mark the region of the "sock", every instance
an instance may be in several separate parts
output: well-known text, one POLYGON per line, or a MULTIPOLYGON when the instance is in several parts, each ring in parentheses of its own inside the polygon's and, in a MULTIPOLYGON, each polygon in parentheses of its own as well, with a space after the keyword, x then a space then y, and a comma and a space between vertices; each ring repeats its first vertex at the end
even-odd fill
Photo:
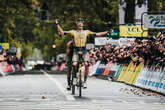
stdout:
POLYGON ((87 78, 87 76, 84 76, 84 82, 86 82, 87 78))

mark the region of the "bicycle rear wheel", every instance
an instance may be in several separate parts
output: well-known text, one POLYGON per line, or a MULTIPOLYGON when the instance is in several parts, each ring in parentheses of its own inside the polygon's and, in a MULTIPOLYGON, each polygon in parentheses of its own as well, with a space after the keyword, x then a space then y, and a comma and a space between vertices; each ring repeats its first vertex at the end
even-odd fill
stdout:
POLYGON ((80 72, 79 75, 80 73, 79 80, 79 97, 82 97, 82 83, 81 74, 81 70, 80 72))

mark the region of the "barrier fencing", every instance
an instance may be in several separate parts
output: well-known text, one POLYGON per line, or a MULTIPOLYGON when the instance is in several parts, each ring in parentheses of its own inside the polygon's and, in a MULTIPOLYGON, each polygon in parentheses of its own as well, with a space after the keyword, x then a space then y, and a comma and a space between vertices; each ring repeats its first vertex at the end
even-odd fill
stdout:
POLYGON ((21 66, 18 64, 9 64, 6 62, 1 62, 0 65, 0 75, 4 76, 15 72, 18 71, 22 70, 21 69, 21 66))
POLYGON ((151 68, 145 67, 143 63, 141 63, 138 65, 136 65, 132 62, 129 63, 129 65, 118 64, 110 62, 109 63, 105 65, 106 64, 101 64, 101 63, 99 60, 96 64, 91 67, 91 70, 89 74, 90 76, 93 75, 100 75, 108 77, 111 77, 113 80, 126 83, 127 84, 133 85, 142 88, 147 89, 158 92, 164 94, 165 94, 165 68, 161 68, 156 70, 154 70, 152 66, 151 68))
MULTIPOLYGON (((162 68, 154 70, 153 67, 149 68, 144 66, 143 62, 138 65, 136 65, 132 62, 129 63, 129 65, 118 64, 110 62, 107 64, 101 64, 101 61, 97 61, 97 63, 91 66, 90 67, 90 72, 89 74, 90 76, 95 75, 100 75, 108 77, 111 77, 113 80, 126 83, 132 85, 142 88, 147 89, 158 92, 164 94, 165 94, 165 68, 162 68)), ((5 75, 10 74, 14 72, 22 70, 19 64, 15 64, 13 65, 5 63, 7 62, 4 62, 0 63, 0 75, 5 75)))

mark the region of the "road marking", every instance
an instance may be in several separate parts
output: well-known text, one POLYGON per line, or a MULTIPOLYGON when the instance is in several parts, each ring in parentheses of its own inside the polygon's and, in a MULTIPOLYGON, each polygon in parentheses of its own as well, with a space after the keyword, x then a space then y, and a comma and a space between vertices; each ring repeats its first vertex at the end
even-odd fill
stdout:
POLYGON ((141 104, 147 104, 145 102, 141 101, 137 102, 141 104))
POLYGON ((121 100, 123 103, 128 104, 128 102, 124 100, 121 100))
POLYGON ((72 96, 73 95, 68 94, 66 90, 65 89, 56 78, 54 78, 46 72, 43 70, 40 71, 42 72, 51 80, 56 84, 60 91, 64 94, 67 99, 67 100, 72 101, 76 99, 72 96))
POLYGON ((153 104, 159 105, 161 103, 154 102, 153 104))

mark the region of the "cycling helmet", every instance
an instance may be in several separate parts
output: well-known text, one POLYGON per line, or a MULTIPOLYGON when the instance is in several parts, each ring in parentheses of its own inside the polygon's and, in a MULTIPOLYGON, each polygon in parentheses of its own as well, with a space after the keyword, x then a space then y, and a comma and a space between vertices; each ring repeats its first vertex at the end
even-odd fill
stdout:
POLYGON ((77 22, 84 22, 83 18, 79 18, 78 17, 77 22))

